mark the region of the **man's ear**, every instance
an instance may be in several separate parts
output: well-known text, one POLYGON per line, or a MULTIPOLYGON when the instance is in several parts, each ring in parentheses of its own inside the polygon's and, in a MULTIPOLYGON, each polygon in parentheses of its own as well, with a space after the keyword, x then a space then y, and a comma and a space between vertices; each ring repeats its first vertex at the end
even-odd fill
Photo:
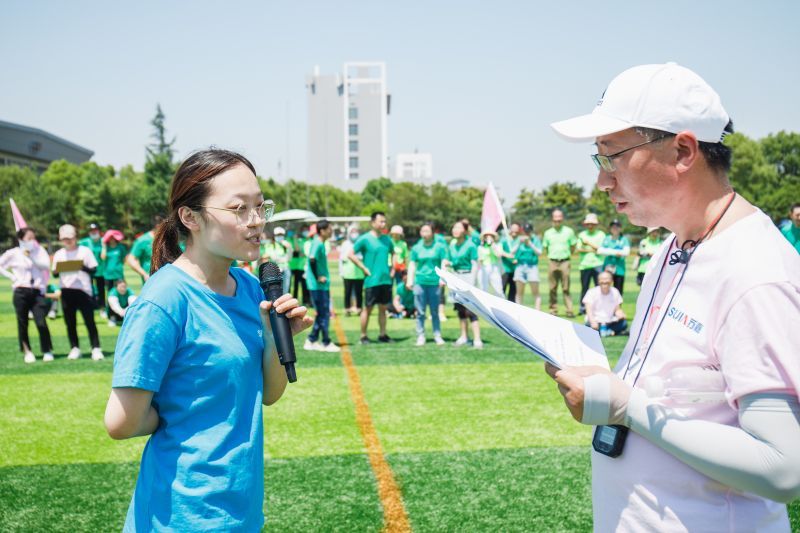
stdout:
POLYGON ((677 171, 682 174, 688 172, 693 166, 697 164, 700 154, 699 145, 695 135, 689 131, 684 131, 675 135, 673 139, 673 147, 676 151, 676 158, 675 163, 677 171))
POLYGON ((192 231, 196 231, 200 229, 199 220, 199 214, 195 211, 186 206, 183 206, 178 209, 178 217, 181 222, 188 230, 192 231))

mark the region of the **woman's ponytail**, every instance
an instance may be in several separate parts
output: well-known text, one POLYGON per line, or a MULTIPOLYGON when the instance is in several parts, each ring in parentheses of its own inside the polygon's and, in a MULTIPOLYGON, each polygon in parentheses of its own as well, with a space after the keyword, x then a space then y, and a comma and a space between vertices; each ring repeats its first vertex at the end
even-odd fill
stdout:
POLYGON ((172 214, 162 221, 155 230, 152 248, 152 254, 150 275, 154 274, 157 270, 166 264, 174 262, 181 254, 180 243, 181 232, 180 229, 181 222, 172 214))

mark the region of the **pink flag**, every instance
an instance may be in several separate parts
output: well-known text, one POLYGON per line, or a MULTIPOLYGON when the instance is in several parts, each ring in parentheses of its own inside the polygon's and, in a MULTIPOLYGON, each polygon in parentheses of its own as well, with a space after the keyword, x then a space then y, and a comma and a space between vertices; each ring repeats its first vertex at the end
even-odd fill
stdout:
POLYGON ((503 209, 496 191, 491 181, 486 189, 484 197, 481 219, 481 231, 496 231, 498 227, 501 223, 505 229, 507 225, 503 209))
POLYGON ((18 208, 16 204, 13 199, 14 198, 9 198, 12 214, 14 221, 15 227, 15 231, 20 231, 18 230, 24 227, 28 227, 18 208))

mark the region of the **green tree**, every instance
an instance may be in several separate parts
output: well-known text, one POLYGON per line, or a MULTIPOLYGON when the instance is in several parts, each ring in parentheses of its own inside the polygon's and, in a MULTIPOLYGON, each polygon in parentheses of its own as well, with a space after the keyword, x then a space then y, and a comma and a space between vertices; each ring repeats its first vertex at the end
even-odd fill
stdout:
POLYGON ((564 183, 554 183, 545 188, 541 193, 541 201, 542 207, 549 218, 551 211, 556 208, 561 209, 564 213, 566 222, 571 225, 577 225, 582 221, 586 211, 586 200, 584 196, 584 188, 573 182, 566 182, 564 183))
POLYGON ((139 192, 137 204, 145 218, 150 219, 155 215, 166 211, 170 184, 176 169, 173 146, 176 139, 167 140, 167 132, 165 124, 165 116, 161 107, 157 104, 156 114, 150 123, 154 127, 151 136, 155 141, 145 148, 147 153, 144 169, 145 187, 139 192))
POLYGON ((8 166, 0 166, 0 204, 0 243, 10 243, 15 233, 15 228, 8 199, 13 198, 22 212, 28 224, 40 231, 33 223, 38 221, 34 218, 35 213, 27 204, 28 196, 22 193, 22 189, 30 189, 30 182, 38 182, 39 177, 30 167, 8 166))

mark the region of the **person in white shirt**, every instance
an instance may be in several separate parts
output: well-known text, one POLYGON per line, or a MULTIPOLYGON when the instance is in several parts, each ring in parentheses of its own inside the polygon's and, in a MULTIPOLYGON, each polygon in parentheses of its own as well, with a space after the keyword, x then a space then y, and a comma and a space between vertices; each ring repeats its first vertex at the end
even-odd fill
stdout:
POLYGON ((547 367, 574 418, 585 424, 598 426, 593 438, 592 483, 595 531, 790 531, 786 503, 800 496, 800 356, 800 258, 762 211, 734 192, 728 178, 732 151, 721 141, 734 127, 716 92, 697 73, 672 63, 633 67, 613 79, 591 114, 552 124, 557 133, 572 141, 594 141, 599 152, 591 157, 598 168, 597 186, 635 226, 664 227, 673 232, 650 261, 638 300, 630 338, 613 373, 600 367, 547 367), (741 243, 758 243, 759 254, 743 253, 741 243))
POLYGON ((39 334, 40 346, 43 353, 43 361, 48 362, 53 360, 51 335, 46 321, 46 317, 51 304, 45 297, 50 261, 49 256, 44 248, 40 246, 36 239, 35 232, 29 228, 21 228, 17 233, 18 246, 7 251, 0 256, 0 274, 12 280, 13 302, 17 318, 19 346, 25 363, 34 363, 36 358, 31 348, 28 332, 29 313, 32 313, 39 334))
POLYGON ((627 322, 625 314, 621 307, 623 299, 617 288, 613 286, 614 279, 611 273, 603 270, 598 277, 598 285, 588 290, 582 301, 586 311, 586 324, 592 328, 600 331, 601 336, 622 335, 627 328, 627 322))
POLYGON ((80 311, 90 339, 91 347, 91 356, 93 360, 102 360, 104 356, 100 346, 99 337, 94 317, 95 304, 92 291, 92 276, 98 265, 93 252, 87 247, 77 245, 76 238, 77 233, 74 226, 67 224, 59 227, 59 239, 64 247, 58 250, 53 257, 53 268, 55 275, 59 277, 61 290, 61 300, 65 322, 71 349, 68 355, 68 359, 78 359, 82 356, 79 344, 76 315, 80 311), (58 264, 67 261, 82 261, 80 269, 57 273, 58 264))

